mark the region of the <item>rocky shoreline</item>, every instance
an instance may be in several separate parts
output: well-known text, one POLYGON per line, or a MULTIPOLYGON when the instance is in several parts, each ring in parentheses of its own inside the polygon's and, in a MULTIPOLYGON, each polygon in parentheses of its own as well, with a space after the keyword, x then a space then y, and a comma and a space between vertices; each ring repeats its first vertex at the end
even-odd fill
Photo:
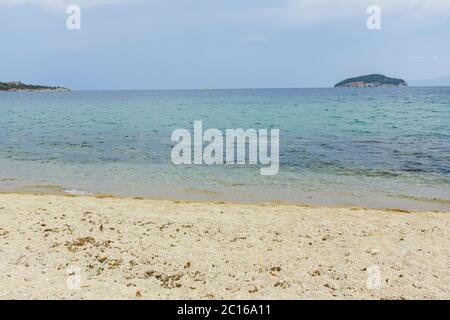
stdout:
POLYGON ((42 86, 40 85, 31 85, 25 84, 21 82, 0 82, 0 91, 7 92, 67 92, 71 91, 70 89, 63 87, 42 86))

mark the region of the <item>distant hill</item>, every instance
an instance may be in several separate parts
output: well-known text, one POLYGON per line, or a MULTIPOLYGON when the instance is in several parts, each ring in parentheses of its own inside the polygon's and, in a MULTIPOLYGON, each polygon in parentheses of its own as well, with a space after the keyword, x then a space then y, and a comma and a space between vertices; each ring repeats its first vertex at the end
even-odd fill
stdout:
POLYGON ((62 92, 71 91, 67 88, 59 87, 46 86, 36 85, 31 85, 25 84, 21 82, 0 82, 0 91, 28 91, 32 92, 41 91, 55 91, 62 92))
POLYGON ((444 76, 446 77, 435 78, 437 79, 421 80, 408 80, 408 83, 413 86, 420 86, 418 87, 425 86, 450 86, 450 76, 444 76))
POLYGON ((340 82, 335 85, 335 87, 404 87, 409 85, 404 80, 400 79, 392 78, 379 74, 372 74, 370 75, 366 75, 347 79, 340 82))

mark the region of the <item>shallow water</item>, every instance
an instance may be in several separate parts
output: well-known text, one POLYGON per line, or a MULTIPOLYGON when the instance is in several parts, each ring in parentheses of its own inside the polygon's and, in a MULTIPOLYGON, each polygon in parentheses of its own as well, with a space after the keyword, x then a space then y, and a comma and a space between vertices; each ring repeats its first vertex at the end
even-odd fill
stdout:
POLYGON ((409 209, 450 209, 450 88, 317 89, 214 90, 166 91, 118 91, 51 93, 0 93, 0 190, 88 193, 104 193, 161 198, 178 198, 200 200, 281 201, 328 205, 356 205, 372 207, 399 207, 409 209), (202 120, 204 129, 213 128, 280 128, 280 172, 275 176, 260 176, 258 167, 248 165, 176 166, 171 163, 170 152, 174 143, 170 141, 172 131, 179 128, 192 129, 194 120, 202 120))

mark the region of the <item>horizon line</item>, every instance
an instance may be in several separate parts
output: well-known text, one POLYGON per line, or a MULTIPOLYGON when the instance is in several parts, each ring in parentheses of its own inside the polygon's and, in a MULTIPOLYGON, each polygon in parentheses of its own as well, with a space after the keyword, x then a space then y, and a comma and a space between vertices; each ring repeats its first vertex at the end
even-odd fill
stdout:
MULTIPOLYGON (((226 90, 281 90, 304 89, 340 89, 333 86, 326 86, 322 87, 233 87, 211 88, 147 88, 125 89, 71 89, 69 86, 68 88, 71 92, 94 91, 203 91, 226 90)), ((436 87, 434 88, 445 87, 450 87, 450 84, 446 85, 430 85, 412 86, 400 87, 403 88, 429 88, 436 87)), ((374 87, 370 88, 365 88, 368 89, 382 89, 397 88, 395 87, 374 87)), ((355 89, 365 89, 363 88, 355 87, 355 89)), ((346 89, 353 89, 351 88, 343 88, 346 89)))

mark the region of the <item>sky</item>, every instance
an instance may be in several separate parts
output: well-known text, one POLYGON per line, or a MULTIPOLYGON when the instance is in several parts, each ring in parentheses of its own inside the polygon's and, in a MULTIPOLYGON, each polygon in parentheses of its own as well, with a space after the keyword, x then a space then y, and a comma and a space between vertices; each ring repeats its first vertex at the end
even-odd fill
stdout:
POLYGON ((3 34, 0 40, 0 81, 21 81, 26 83, 64 86, 77 90, 167 89, 329 87, 343 79, 364 74, 379 73, 404 79, 414 84, 450 84, 450 0, 211 0, 0 0, 0 26, 3 34), (69 30, 65 24, 70 15, 66 12, 68 5, 78 5, 81 10, 81 30, 69 30), (371 30, 366 26, 369 15, 366 8, 376 4, 381 10, 381 30, 371 30))

